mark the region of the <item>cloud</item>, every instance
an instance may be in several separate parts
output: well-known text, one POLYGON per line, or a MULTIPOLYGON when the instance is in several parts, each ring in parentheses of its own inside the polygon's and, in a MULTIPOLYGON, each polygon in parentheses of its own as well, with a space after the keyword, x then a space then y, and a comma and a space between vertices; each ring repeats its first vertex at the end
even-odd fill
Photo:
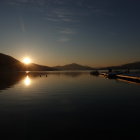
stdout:
POLYGON ((32 4, 40 6, 48 5, 51 6, 63 6, 69 4, 67 3, 71 3, 71 0, 5 0, 6 3, 14 5, 15 3, 15 5, 19 4, 17 5, 28 4, 32 4))
POLYGON ((78 20, 79 15, 81 15, 81 10, 79 11, 77 11, 77 6, 75 1, 71 0, 40 0, 7 0, 6 3, 7 3, 14 6, 25 6, 30 7, 28 6, 35 8, 44 15, 41 16, 43 17, 42 19, 54 22, 61 22, 72 23, 79 22, 79 18, 78 20), (76 11, 78 12, 75 12, 76 11))
POLYGON ((9 5, 13 5, 18 6, 22 4, 26 4, 30 1, 26 0, 8 0, 7 2, 9 5))
POLYGON ((19 18, 19 19, 21 30, 23 33, 26 32, 24 21, 22 17, 19 18))
POLYGON ((52 22, 59 22, 59 20, 55 18, 51 17, 44 17, 44 19, 52 22))
POLYGON ((28 4, 32 4, 40 6, 46 5, 49 1, 50 0, 7 0, 6 2, 11 5, 19 6, 27 4, 28 6, 28 4))
POLYGON ((74 13, 71 12, 63 8, 58 8, 60 9, 53 9, 52 14, 57 18, 62 21, 69 22, 73 22, 74 21, 73 17, 74 19, 74 13))
POLYGON ((55 22, 72 22, 70 23, 74 22, 78 22, 78 21, 75 17, 75 13, 69 11, 63 8, 52 8, 48 10, 48 12, 44 17, 44 19, 55 22))
POLYGON ((69 28, 58 28, 58 33, 62 35, 57 41, 63 43, 65 43, 71 41, 74 34, 76 34, 76 33, 73 29, 69 28))
POLYGON ((60 31, 58 31, 62 34, 66 34, 68 35, 72 34, 76 34, 77 33, 73 30, 69 28, 65 28, 63 29, 60 31))
POLYGON ((58 41, 64 43, 70 41, 72 39, 65 37, 61 37, 61 38, 56 41, 58 41))
POLYGON ((86 7, 89 9, 90 13, 90 14, 98 16, 113 16, 115 15, 111 12, 103 8, 99 8, 91 6, 86 7))

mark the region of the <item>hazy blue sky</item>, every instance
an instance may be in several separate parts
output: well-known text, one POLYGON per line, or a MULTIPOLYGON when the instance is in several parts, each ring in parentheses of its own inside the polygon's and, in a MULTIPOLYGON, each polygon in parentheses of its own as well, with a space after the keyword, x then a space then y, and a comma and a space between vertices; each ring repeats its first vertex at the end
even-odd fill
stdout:
POLYGON ((37 63, 53 66, 54 65, 61 65, 70 63, 75 62, 86 65, 97 66, 116 65, 140 60, 140 0, 0 0, 0 52, 8 54, 13 56, 21 60, 25 56, 31 57, 34 62, 37 63))

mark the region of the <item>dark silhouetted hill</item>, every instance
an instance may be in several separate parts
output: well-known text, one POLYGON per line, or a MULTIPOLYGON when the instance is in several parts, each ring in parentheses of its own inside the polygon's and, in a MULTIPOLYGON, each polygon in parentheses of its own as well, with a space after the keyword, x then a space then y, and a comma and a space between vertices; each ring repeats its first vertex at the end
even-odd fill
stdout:
MULTIPOLYGON (((13 71, 27 71, 25 70, 32 71, 47 71, 60 70, 64 70, 62 71, 67 70, 92 70, 96 69, 88 66, 85 66, 74 63, 62 66, 58 66, 52 67, 40 65, 32 63, 33 64, 26 65, 21 62, 18 60, 8 55, 7 55, 0 53, 0 72, 13 71)), ((140 62, 133 62, 135 63, 130 63, 118 66, 112 66, 100 68, 98 69, 110 69, 108 68, 115 69, 140 69, 140 62)))
POLYGON ((47 66, 40 65, 32 63, 33 64, 31 64, 27 66, 26 66, 29 71, 52 71, 57 70, 57 69, 47 66))
POLYGON ((0 71, 19 71, 24 70, 24 65, 19 61, 12 57, 11 56, 0 53, 0 71))
POLYGON ((54 67, 55 69, 62 70, 93 70, 94 68, 87 66, 80 65, 75 63, 71 63, 73 64, 70 64, 62 66, 58 66, 54 67))
POLYGON ((109 68, 114 69, 140 69, 140 62, 132 62, 134 63, 130 63, 118 66, 113 66, 101 68, 102 69, 111 69, 109 68))
POLYGON ((140 69, 140 62, 136 62, 127 64, 120 66, 123 68, 136 69, 140 69))
POLYGON ((33 64, 33 63, 29 65, 26 65, 21 62, 18 60, 8 55, 7 55, 0 53, 0 70, 1 72, 12 71, 27 71, 25 70, 34 71, 49 71, 54 70, 56 69, 46 66, 39 65, 37 64, 33 64))

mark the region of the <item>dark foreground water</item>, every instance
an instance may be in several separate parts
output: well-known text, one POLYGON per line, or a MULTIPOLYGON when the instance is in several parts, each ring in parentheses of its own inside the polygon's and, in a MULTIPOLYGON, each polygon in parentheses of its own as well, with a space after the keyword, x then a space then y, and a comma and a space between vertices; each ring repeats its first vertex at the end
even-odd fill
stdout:
POLYGON ((106 138, 104 137, 115 139, 130 137, 134 139, 140 139, 140 85, 131 84, 116 80, 111 80, 100 77, 91 76, 90 74, 86 72, 80 73, 76 72, 72 73, 68 72, 60 73, 56 73, 54 72, 47 75, 45 74, 40 77, 39 73, 28 74, 28 76, 24 74, 19 73, 9 74, 1 74, 0 79, 0 137, 4 136, 3 140, 8 139, 24 139, 37 140, 56 139, 75 139, 79 140, 84 139, 93 139, 106 138))

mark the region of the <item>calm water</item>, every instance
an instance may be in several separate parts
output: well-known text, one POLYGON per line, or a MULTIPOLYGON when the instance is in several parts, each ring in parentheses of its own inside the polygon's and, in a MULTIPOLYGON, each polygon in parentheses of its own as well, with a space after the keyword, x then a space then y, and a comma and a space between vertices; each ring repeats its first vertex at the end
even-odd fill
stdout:
POLYGON ((46 75, 45 73, 41 75, 41 78, 39 73, 29 73, 28 76, 24 74, 19 73, 11 74, 1 74, 0 83, 0 125, 1 127, 0 134, 6 137, 12 138, 23 139, 45 139, 49 138, 50 139, 54 137, 67 139, 71 137, 73 139, 77 137, 81 138, 91 136, 94 138, 95 136, 102 137, 102 136, 113 137, 113 139, 124 136, 133 136, 134 139, 139 137, 140 127, 140 85, 132 84, 116 80, 112 80, 106 79, 102 77, 91 76, 88 72, 84 72, 80 73, 78 72, 70 73, 72 72, 57 73, 53 72, 46 75))

